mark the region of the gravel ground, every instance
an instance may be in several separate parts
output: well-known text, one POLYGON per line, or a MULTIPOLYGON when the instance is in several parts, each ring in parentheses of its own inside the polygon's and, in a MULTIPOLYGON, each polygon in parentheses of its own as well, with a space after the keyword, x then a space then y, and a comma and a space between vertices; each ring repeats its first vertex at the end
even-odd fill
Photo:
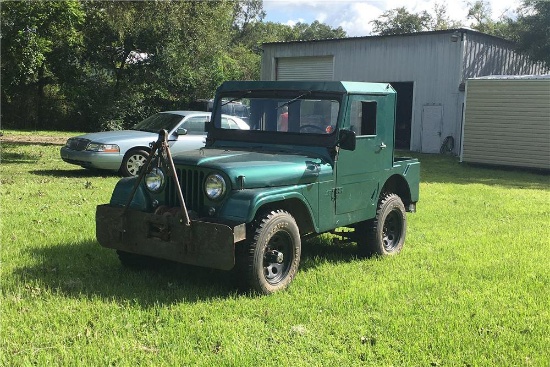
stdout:
POLYGON ((58 145, 64 145, 68 137, 60 137, 38 136, 14 135, 5 136, 7 135, 2 135, 0 138, 0 142, 18 143, 27 144, 35 144, 58 145))

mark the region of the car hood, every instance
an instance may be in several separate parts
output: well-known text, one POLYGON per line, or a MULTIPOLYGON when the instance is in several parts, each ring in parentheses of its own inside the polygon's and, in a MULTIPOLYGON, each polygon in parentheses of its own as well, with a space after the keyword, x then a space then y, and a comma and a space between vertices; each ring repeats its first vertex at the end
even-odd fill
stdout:
POLYGON ((311 183, 319 180, 321 176, 332 175, 332 166, 313 154, 293 154, 282 152, 255 152, 239 150, 207 149, 200 149, 173 157, 176 166, 195 166, 224 172, 232 182, 233 187, 250 189, 255 188, 311 183))
POLYGON ((119 131, 112 131, 98 132, 86 134, 74 137, 80 139, 87 139, 94 142, 101 143, 109 144, 118 143, 128 140, 145 140, 148 142, 152 142, 158 140, 158 134, 149 132, 134 130, 121 130, 119 131))

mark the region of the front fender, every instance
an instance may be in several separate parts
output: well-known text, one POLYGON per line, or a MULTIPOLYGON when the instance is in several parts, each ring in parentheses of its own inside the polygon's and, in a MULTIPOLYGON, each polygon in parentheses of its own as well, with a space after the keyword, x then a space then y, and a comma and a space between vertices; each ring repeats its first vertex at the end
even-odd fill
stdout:
MULTIPOLYGON (((126 205, 137 180, 137 177, 127 177, 118 181, 113 191, 110 202, 109 204, 114 207, 122 207, 126 205)), ((144 212, 150 212, 153 210, 152 205, 152 200, 142 181, 138 186, 136 191, 129 206, 130 209, 138 210, 144 212)))
POLYGON ((311 200, 315 206, 317 200, 313 201, 312 199, 318 197, 317 193, 310 192, 318 187, 314 185, 300 185, 291 187, 266 189, 267 188, 255 189, 249 189, 234 191, 223 207, 220 213, 220 217, 230 220, 249 223, 253 220, 258 210, 267 204, 276 202, 292 200, 299 200, 307 210, 316 229, 317 227, 311 200), (303 194, 304 189, 308 197, 303 194))

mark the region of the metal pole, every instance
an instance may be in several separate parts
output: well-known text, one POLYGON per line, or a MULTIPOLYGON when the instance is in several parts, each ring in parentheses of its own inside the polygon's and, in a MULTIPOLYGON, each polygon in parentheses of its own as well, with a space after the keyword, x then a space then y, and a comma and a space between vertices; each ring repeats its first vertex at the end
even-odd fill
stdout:
POLYGON ((172 172, 174 180, 176 187, 176 192, 181 205, 183 219, 186 226, 190 226, 190 220, 183 195, 181 189, 180 183, 176 173, 175 167, 170 150, 168 148, 166 139, 165 138, 166 150, 167 157, 168 159, 168 163, 172 172))

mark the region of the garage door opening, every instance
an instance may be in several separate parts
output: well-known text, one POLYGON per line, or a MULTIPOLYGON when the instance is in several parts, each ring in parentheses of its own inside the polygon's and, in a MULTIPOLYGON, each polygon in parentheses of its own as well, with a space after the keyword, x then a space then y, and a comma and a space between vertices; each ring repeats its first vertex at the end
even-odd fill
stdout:
POLYGON ((410 150, 412 116, 413 98, 413 82, 389 82, 397 92, 396 111, 395 149, 410 150))

